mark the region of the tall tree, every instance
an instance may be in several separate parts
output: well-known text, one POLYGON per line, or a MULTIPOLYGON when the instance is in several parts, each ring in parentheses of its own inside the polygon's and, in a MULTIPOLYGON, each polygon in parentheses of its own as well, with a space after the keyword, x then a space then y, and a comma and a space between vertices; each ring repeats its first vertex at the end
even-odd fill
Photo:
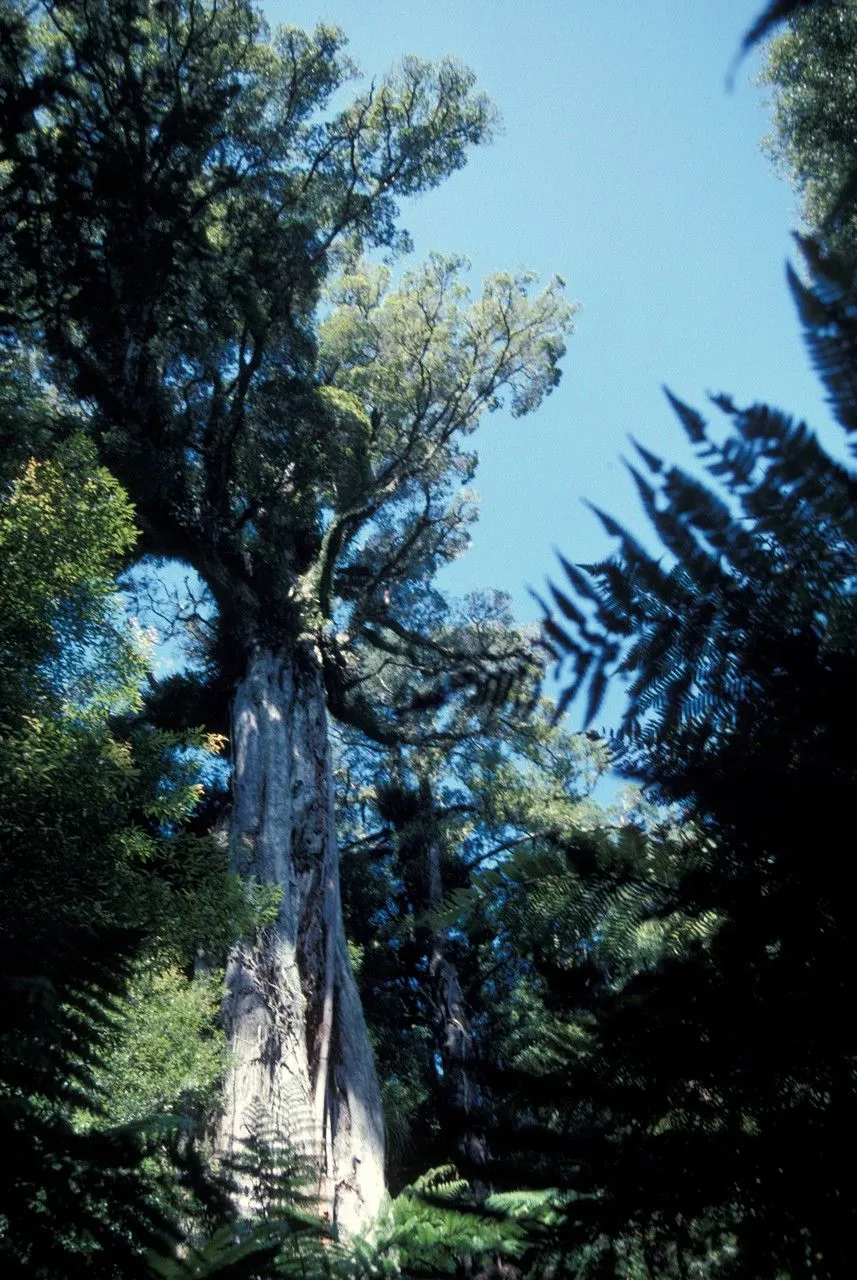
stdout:
POLYGON ((489 137, 494 115, 468 72, 449 60, 434 67, 413 58, 337 112, 327 108, 352 71, 338 30, 269 32, 245 0, 123 0, 112 4, 53 0, 28 10, 3 6, 3 317, 10 333, 44 347, 55 377, 86 405, 93 439, 135 503, 147 553, 180 558, 200 572, 217 606, 221 719, 232 695, 233 804, 229 840, 236 869, 284 888, 277 922, 262 935, 238 946, 230 959, 225 1016, 233 1050, 220 1141, 230 1149, 260 1104, 277 1128, 314 1151, 321 1199, 338 1226, 355 1229, 375 1215, 384 1195, 381 1099, 343 932, 326 709, 383 740, 418 733, 419 705, 396 709, 386 698, 385 671, 404 662, 423 674, 424 698, 441 697, 444 681, 463 686, 509 664, 509 650, 432 634, 432 571, 463 546, 471 507, 457 492, 475 463, 460 441, 506 397, 515 414, 527 413, 554 387, 571 312, 554 285, 534 297, 529 277, 494 276, 470 303, 456 262, 437 259, 393 285, 384 270, 360 264, 360 249, 407 243, 396 225, 396 199, 430 188, 463 163, 468 147, 489 137), (332 254, 345 269, 315 344, 314 310, 332 254))

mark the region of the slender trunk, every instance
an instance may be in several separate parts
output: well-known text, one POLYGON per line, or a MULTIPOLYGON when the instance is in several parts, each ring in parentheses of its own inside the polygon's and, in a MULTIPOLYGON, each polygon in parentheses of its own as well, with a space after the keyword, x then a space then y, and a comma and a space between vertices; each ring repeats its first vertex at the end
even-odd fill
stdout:
MULTIPOLYGON (((217 1146, 230 1153, 262 1123, 312 1161, 321 1210, 340 1231, 350 1234, 367 1229, 384 1202, 384 1134, 380 1093, 359 996, 348 958, 342 918, 325 693, 316 650, 303 641, 288 656, 257 650, 236 693, 233 715, 233 807, 230 840, 234 869, 265 884, 283 888, 277 921, 259 938, 236 945, 228 961, 224 1018, 232 1051, 217 1146)), ((252 1208, 244 1195, 241 1209, 252 1208)))
MULTIPOLYGON (((460 1154, 471 1169, 484 1165, 487 1159, 487 1150, 484 1138, 476 1129, 476 1096, 469 1062, 472 1057, 472 1036, 458 972, 448 954, 448 943, 445 929, 434 929, 429 967, 435 1016, 436 1042, 444 1072, 444 1083, 447 1100, 460 1126, 458 1144, 460 1154)), ((425 780, 421 784, 421 808, 429 827, 425 846, 428 905, 431 911, 439 909, 443 903, 442 850, 441 836, 434 818, 434 804, 430 786, 425 780)), ((479 1193, 486 1189, 477 1177, 473 1183, 479 1193)))

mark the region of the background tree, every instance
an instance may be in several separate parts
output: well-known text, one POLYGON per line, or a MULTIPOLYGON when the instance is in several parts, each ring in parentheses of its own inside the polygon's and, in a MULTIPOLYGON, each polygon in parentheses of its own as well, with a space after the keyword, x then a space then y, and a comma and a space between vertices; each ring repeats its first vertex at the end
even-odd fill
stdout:
MULTIPOLYGON (((452 1164, 484 1189, 485 1130, 499 1126, 484 1068, 501 1060, 509 1013, 524 967, 513 936, 500 925, 500 901, 522 851, 543 849, 573 826, 608 821, 588 796, 608 758, 602 745, 564 733, 551 724, 551 704, 474 709, 462 698, 443 707, 445 739, 435 750, 396 747, 385 751, 351 735, 341 756, 346 924, 357 955, 358 978, 379 1060, 391 1132, 390 1177, 393 1188, 409 1182, 427 1165, 452 1164)), ((471 615, 490 606, 494 627, 510 624, 497 613, 497 601, 471 601, 471 615)))
POLYGON ((773 89, 773 130, 764 144, 769 154, 794 185, 801 199, 801 210, 805 226, 830 251, 836 251, 849 262, 852 273, 857 269, 857 206, 854 175, 857 170, 857 104, 853 83, 853 58, 857 35, 857 8, 851 0, 838 0, 834 3, 814 3, 800 10, 770 43, 760 83, 773 89))
MULTIPOLYGON (((148 1274, 147 1251, 170 1252, 178 1236, 177 1165, 163 1163, 178 1131, 150 1122, 148 1127, 115 1127, 115 1101, 106 1090, 100 1055, 118 1037, 134 962, 170 947, 186 884, 159 885, 157 867, 171 854, 181 858, 182 825, 196 801, 198 766, 177 755, 178 742, 168 736, 110 724, 110 714, 127 713, 137 701, 144 658, 116 603, 113 574, 137 537, 128 500, 108 473, 95 465, 91 444, 74 436, 49 460, 32 460, 20 469, 3 457, 4 484, 0 505, 0 872, 4 887, 0 923, 3 1017, 0 1032, 0 1114, 5 1152, 0 1253, 6 1274, 55 1277, 82 1267, 99 1276, 148 1274)), ((40 391, 5 369, 3 408, 36 409, 40 391)), ((185 1060, 195 1062, 200 1032, 213 1035, 210 1015, 184 1019, 185 1060)), ((176 973, 172 995, 182 998, 191 985, 176 973)), ((220 892, 233 900, 221 855, 220 892)), ((43 403, 31 426, 38 428, 49 408, 43 403)), ((215 859, 207 879, 218 879, 215 859)), ((142 1119, 139 1109, 121 1118, 142 1119)))
POLYGON ((98 451, 134 500, 146 553, 180 558, 202 575, 217 609, 215 729, 225 721, 232 687, 233 800, 230 843, 236 870, 284 888, 277 922, 231 955, 225 1016, 232 1050, 221 1142, 230 1148, 260 1103, 278 1129, 311 1146, 319 1166, 319 1195, 338 1225, 352 1229, 375 1215, 383 1195, 383 1137, 378 1087, 342 927, 325 707, 383 738, 408 730, 382 695, 390 661, 462 684, 509 665, 510 654, 442 644, 429 635, 431 573, 463 545, 469 505, 456 492, 474 464, 460 442, 507 395, 514 413, 528 413, 554 385, 571 313, 554 286, 533 297, 528 277, 497 276, 469 303, 457 263, 435 259, 397 284, 356 258, 360 248, 402 248, 395 201, 435 185, 463 162, 468 147, 489 137, 494 115, 460 66, 407 59, 395 74, 325 117, 331 97, 353 73, 337 30, 271 33, 244 0, 215 5, 196 0, 127 0, 107 6, 57 0, 24 15, 15 5, 3 8, 3 314, 9 333, 46 351, 54 378, 83 404, 98 451), (315 305, 333 251, 346 267, 315 353, 315 305), (369 715, 368 688, 381 702, 381 716, 369 715))

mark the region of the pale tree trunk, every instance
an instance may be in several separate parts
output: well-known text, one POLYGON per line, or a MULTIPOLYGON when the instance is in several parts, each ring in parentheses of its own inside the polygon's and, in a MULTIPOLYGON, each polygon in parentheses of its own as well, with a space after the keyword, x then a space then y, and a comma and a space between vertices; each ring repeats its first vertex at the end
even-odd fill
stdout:
MULTIPOLYGON (((233 809, 230 836, 233 866, 243 875, 283 888, 278 917, 262 938, 235 946, 228 961, 224 1015, 231 1053, 218 1139, 220 1151, 240 1153, 240 1145, 261 1123, 310 1161, 321 1211, 345 1235, 366 1231, 384 1203, 384 1131, 379 1087, 357 987, 350 966, 343 927, 325 694, 318 656, 311 642, 301 642, 287 656, 257 650, 237 690, 233 714, 233 809)), ((252 1209, 245 1194, 241 1209, 252 1209)))

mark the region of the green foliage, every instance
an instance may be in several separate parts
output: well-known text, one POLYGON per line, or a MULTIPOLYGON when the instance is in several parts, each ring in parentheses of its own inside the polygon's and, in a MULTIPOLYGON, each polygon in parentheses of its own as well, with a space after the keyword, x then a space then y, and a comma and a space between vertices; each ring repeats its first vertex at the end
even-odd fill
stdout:
POLYGON ((467 1257, 471 1271, 477 1271, 494 1259, 515 1257, 520 1251, 520 1234, 513 1214, 498 1211, 489 1203, 477 1206, 468 1182, 461 1178, 454 1166, 443 1166, 425 1173, 400 1195, 392 1205, 389 1225, 382 1239, 384 1246, 399 1262, 400 1274, 406 1277, 437 1277, 460 1274, 461 1259, 467 1257))
POLYGON ((10 484, 0 506, 0 555, 3 565, 3 607, 0 623, 0 694, 4 701, 32 699, 49 684, 74 700, 76 714, 103 715, 107 707, 134 700, 142 667, 128 636, 120 634, 119 614, 115 606, 114 570, 137 541, 132 509, 123 491, 105 469, 95 466, 95 448, 79 435, 66 442, 51 460, 30 460, 10 484))
POLYGON ((5 218, 7 320, 19 343, 38 342, 72 403, 85 398, 98 450, 134 499, 147 553, 181 558, 203 577, 216 605, 218 638, 208 655, 230 684, 254 642, 287 644, 306 629, 322 633, 330 709, 384 741, 418 729, 419 715, 396 714, 397 689, 387 693, 384 672, 395 664, 430 682, 422 697, 440 698, 443 677, 473 689, 485 669, 503 682, 520 654, 486 651, 428 634, 438 601, 429 584, 435 571, 465 547, 474 503, 461 489, 476 461, 460 442, 504 399, 518 416, 531 411, 554 387, 573 313, 556 281, 537 294, 531 274, 493 275, 473 302, 461 280, 463 262, 435 257, 391 288, 389 273, 362 260, 363 249, 407 244, 396 224, 398 198, 431 188, 463 163, 467 150, 490 137, 495 115, 468 71, 450 60, 433 65, 412 57, 337 112, 330 99, 354 74, 340 31, 268 30, 244 0, 220 4, 126 0, 110 9, 64 0, 40 20, 7 13, 5 142, 9 158, 0 196, 5 218), (135 145, 142 120, 152 147, 135 145))
MULTIPOLYGON (((149 701, 177 726, 196 723, 188 709, 219 695, 214 725, 224 728, 230 686, 255 646, 319 645, 332 714, 385 744, 462 743, 504 706, 515 675, 530 692, 536 674, 528 640, 475 600, 453 611, 432 587, 434 573, 465 547, 474 504, 462 490, 476 463, 464 440, 502 402, 522 417, 553 390, 573 315, 557 279, 539 293, 531 274, 495 274, 470 298, 461 261, 437 257, 398 280, 365 263, 365 250, 406 248, 396 202, 438 184, 491 134, 495 114, 464 67, 410 59, 339 109, 335 97, 354 73, 340 31, 269 30, 246 0, 60 0, 48 6, 0 5, 4 164, 0 177, 2 323, 17 362, 36 350, 41 381, 78 410, 79 424, 134 503, 142 555, 179 559, 201 575, 216 619, 204 634, 206 670, 198 682, 176 680, 149 701)), ((6 803, 16 824, 15 873, 34 888, 31 926, 44 932, 76 913, 93 923, 136 922, 159 979, 105 1069, 124 1106, 172 1096, 186 1077, 167 1030, 194 1030, 191 1075, 203 1093, 214 1066, 198 1036, 205 1014, 191 985, 165 975, 189 967, 200 950, 219 960, 236 919, 264 928, 277 906, 270 894, 227 877, 220 848, 194 829, 202 737, 155 731, 129 692, 127 705, 55 699, 37 725, 48 746, 39 756, 23 719, 9 759, 30 752, 6 803)), ((430 924, 416 928, 423 959, 430 936, 449 967, 456 939, 430 924)), ((58 645, 78 677, 94 650, 58 645)), ((493 836, 506 825, 495 799, 484 803, 493 836)), ((499 755, 487 753, 477 765, 483 785, 499 755)), ((412 1078, 433 1068, 422 1043, 412 1078)), ((370 982, 374 951, 358 939, 370 982)), ((400 999, 409 979, 406 965, 396 979, 400 999)))
POLYGON ((119 738, 107 727, 60 714, 24 717, 7 728, 0 750, 0 771, 4 779, 0 818, 4 832, 3 869, 13 884, 19 874, 30 887, 20 905, 20 927, 34 929, 47 938, 55 924, 83 919, 89 924, 123 924, 144 932, 148 942, 187 963, 201 947, 221 956, 232 937, 236 918, 247 915, 241 888, 229 875, 224 854, 211 840, 183 833, 178 825, 187 819, 199 794, 195 765, 179 756, 171 739, 139 729, 119 738))
POLYGON ((170 1251, 179 1234, 174 1215, 167 1206, 176 1198, 150 1158, 171 1149, 176 1136, 175 1127, 77 1127, 71 1122, 72 1109, 99 1112, 103 1098, 94 1082, 99 1052, 127 977, 135 939, 118 934, 53 930, 50 950, 10 934, 7 907, 0 921, 0 959, 2 963, 3 1022, 0 1031, 0 1105, 4 1158, 0 1199, 0 1260, 5 1275, 58 1280, 85 1267, 88 1274, 103 1278, 147 1276, 146 1253, 170 1251))
POLYGON ((226 1049, 223 1032, 215 1025, 221 1001, 222 975, 199 976, 190 981, 177 968, 156 969, 150 961, 134 973, 112 1031, 103 1037, 101 1066, 94 1076, 105 1102, 105 1118, 109 1124, 121 1124, 166 1112, 203 1117, 216 1111, 226 1049))
POLYGON ((176 752, 177 740, 134 731, 125 736, 110 729, 107 710, 133 708, 145 662, 130 630, 122 628, 111 573, 135 537, 127 499, 103 469, 96 467, 89 446, 76 441, 50 462, 31 462, 0 503, 0 537, 7 553, 0 590, 4 631, 2 720, 4 729, 0 757, 3 785, 1 807, 4 870, 11 884, 23 875, 31 891, 21 895, 19 927, 48 937, 53 926, 85 917, 89 924, 124 923, 140 926, 143 892, 133 888, 168 837, 165 825, 185 821, 200 794, 195 772, 176 752))
POLYGON ((251 877, 242 879, 237 878, 243 900, 243 911, 238 916, 241 925, 236 931, 236 936, 246 937, 269 928, 276 921, 283 892, 282 886, 262 884, 251 877))
POLYGON ((193 1226, 180 1258, 154 1259, 154 1273, 167 1279, 215 1276, 251 1280, 347 1280, 383 1274, 399 1274, 395 1271, 373 1269, 373 1260, 381 1256, 380 1250, 366 1242, 355 1241, 347 1248, 336 1242, 318 1211, 316 1165, 272 1132, 261 1107, 251 1116, 249 1136, 226 1161, 221 1173, 230 1192, 240 1187, 252 1206, 249 1214, 239 1219, 230 1203, 223 1203, 210 1215, 207 1230, 199 1220, 193 1226))
POLYGON ((18 928, 48 938, 53 928, 83 921, 89 926, 124 925, 143 932, 148 944, 186 964, 201 950, 222 958, 238 923, 258 914, 226 866, 226 857, 210 840, 185 830, 202 796, 200 762, 220 745, 204 733, 155 733, 136 719, 147 655, 136 631, 123 620, 113 575, 136 538, 128 499, 107 472, 95 465, 92 447, 76 436, 50 460, 29 462, 0 502, 0 540, 5 556, 0 590, 2 642, 0 775, 3 779, 0 819, 4 835, 2 865, 9 884, 26 881, 29 890, 20 894, 18 928))
POLYGON ((857 7, 852 0, 805 4, 790 20, 784 31, 771 41, 761 83, 773 89, 773 132, 763 143, 776 164, 789 177, 801 198, 803 218, 811 233, 822 238, 827 248, 838 252, 849 262, 852 276, 857 268, 857 223, 855 177, 857 170, 857 115, 853 79, 854 48, 857 43, 857 7))
MULTIPOLYGON (((857 372, 854 367, 853 352, 857 343, 857 318, 853 303, 853 273, 847 261, 823 253, 814 241, 803 239, 800 243, 813 277, 814 287, 808 287, 790 270, 789 281, 803 327, 805 340, 814 365, 825 387, 830 408, 835 420, 850 434, 857 430, 857 372)), ((851 452, 856 448, 852 441, 851 452)))
POLYGON ((451 1165, 427 1172, 395 1200, 369 1236, 341 1242, 331 1238, 324 1223, 312 1212, 311 1181, 298 1158, 284 1144, 255 1136, 235 1162, 234 1171, 240 1179, 252 1178, 257 1212, 248 1220, 228 1220, 206 1233, 194 1233, 178 1257, 152 1257, 153 1273, 167 1280, 216 1276, 235 1280, 381 1280, 432 1280, 460 1274, 463 1256, 473 1274, 522 1255, 530 1221, 550 1219, 552 1211, 545 1195, 495 1197, 497 1202, 477 1207, 466 1184, 451 1165))
MULTIPOLYGON (((204 1241, 185 1246, 181 1258, 152 1257, 151 1261, 152 1273, 167 1280, 202 1280, 206 1277, 216 1276, 221 1280, 264 1280, 282 1273, 274 1270, 280 1249, 280 1242, 276 1231, 265 1225, 238 1235, 233 1223, 221 1227, 204 1241)), ((305 1269, 301 1274, 303 1280, 312 1280, 323 1273, 305 1269)))
MULTIPOLYGON (((548 904, 564 869, 551 852, 570 829, 599 827, 611 821, 589 795, 607 763, 605 744, 565 732, 553 723, 553 707, 544 702, 527 719, 508 703, 490 720, 474 715, 464 701, 456 718, 444 707, 447 728, 459 731, 432 752, 393 750, 382 759, 354 742, 342 759, 349 769, 341 815, 344 840, 342 872, 348 934, 360 949, 359 982, 381 1075, 388 1134, 388 1175, 394 1191, 418 1178, 426 1163, 454 1162, 485 1193, 483 1132, 514 1122, 501 1081, 485 1082, 484 1068, 515 1057, 510 1039, 517 1034, 532 1047, 544 1043, 539 1033, 547 1015, 522 946, 548 924, 548 904), (545 917, 535 901, 544 892, 545 917)), ((577 887, 562 883, 570 899, 577 887)))
MULTIPOLYGON (((177 1219, 181 1126, 141 1120, 148 1106, 178 1101, 181 1091, 208 1101, 221 1056, 213 1024, 216 996, 209 983, 188 984, 175 968, 157 975, 150 956, 184 958, 212 934, 189 909, 194 879, 169 881, 159 874, 192 840, 183 830, 201 795, 198 758, 206 738, 153 733, 134 720, 146 658, 133 630, 123 624, 113 576, 136 537, 127 497, 95 460, 90 445, 74 437, 50 459, 29 462, 11 479, 0 500, 0 536, 5 554, 0 585, 3 645, 0 691, 0 871, 5 886, 0 921, 4 1019, 0 1034, 0 1116, 8 1159, 4 1164, 2 1249, 4 1273, 60 1278, 85 1262, 89 1273, 111 1277, 148 1274, 147 1252, 171 1250, 179 1235, 177 1219), (132 982, 133 960, 147 953, 149 980, 132 982)), ((195 838, 199 882, 228 881, 224 858, 210 842, 195 838)), ((224 922, 215 941, 225 944, 224 922)))
POLYGON ((6 13, 7 170, 2 199, 8 221, 5 280, 10 320, 21 337, 33 313, 48 316, 40 335, 76 394, 93 400, 103 421, 102 452, 135 500, 150 550, 184 555, 207 579, 221 606, 243 585, 245 607, 256 592, 232 561, 238 555, 301 569, 316 534, 319 415, 312 382, 309 322, 331 245, 399 245, 396 200, 434 186, 462 163, 468 148, 490 136, 494 110, 473 88, 473 75, 449 60, 433 66, 413 57, 338 112, 329 111, 330 98, 354 73, 338 29, 321 25, 311 34, 289 27, 271 33, 245 0, 219 4, 127 0, 107 10, 67 0, 43 16, 6 13), (214 562, 207 529, 216 528, 224 549, 214 562), (135 145, 141 119, 154 146, 135 145))

